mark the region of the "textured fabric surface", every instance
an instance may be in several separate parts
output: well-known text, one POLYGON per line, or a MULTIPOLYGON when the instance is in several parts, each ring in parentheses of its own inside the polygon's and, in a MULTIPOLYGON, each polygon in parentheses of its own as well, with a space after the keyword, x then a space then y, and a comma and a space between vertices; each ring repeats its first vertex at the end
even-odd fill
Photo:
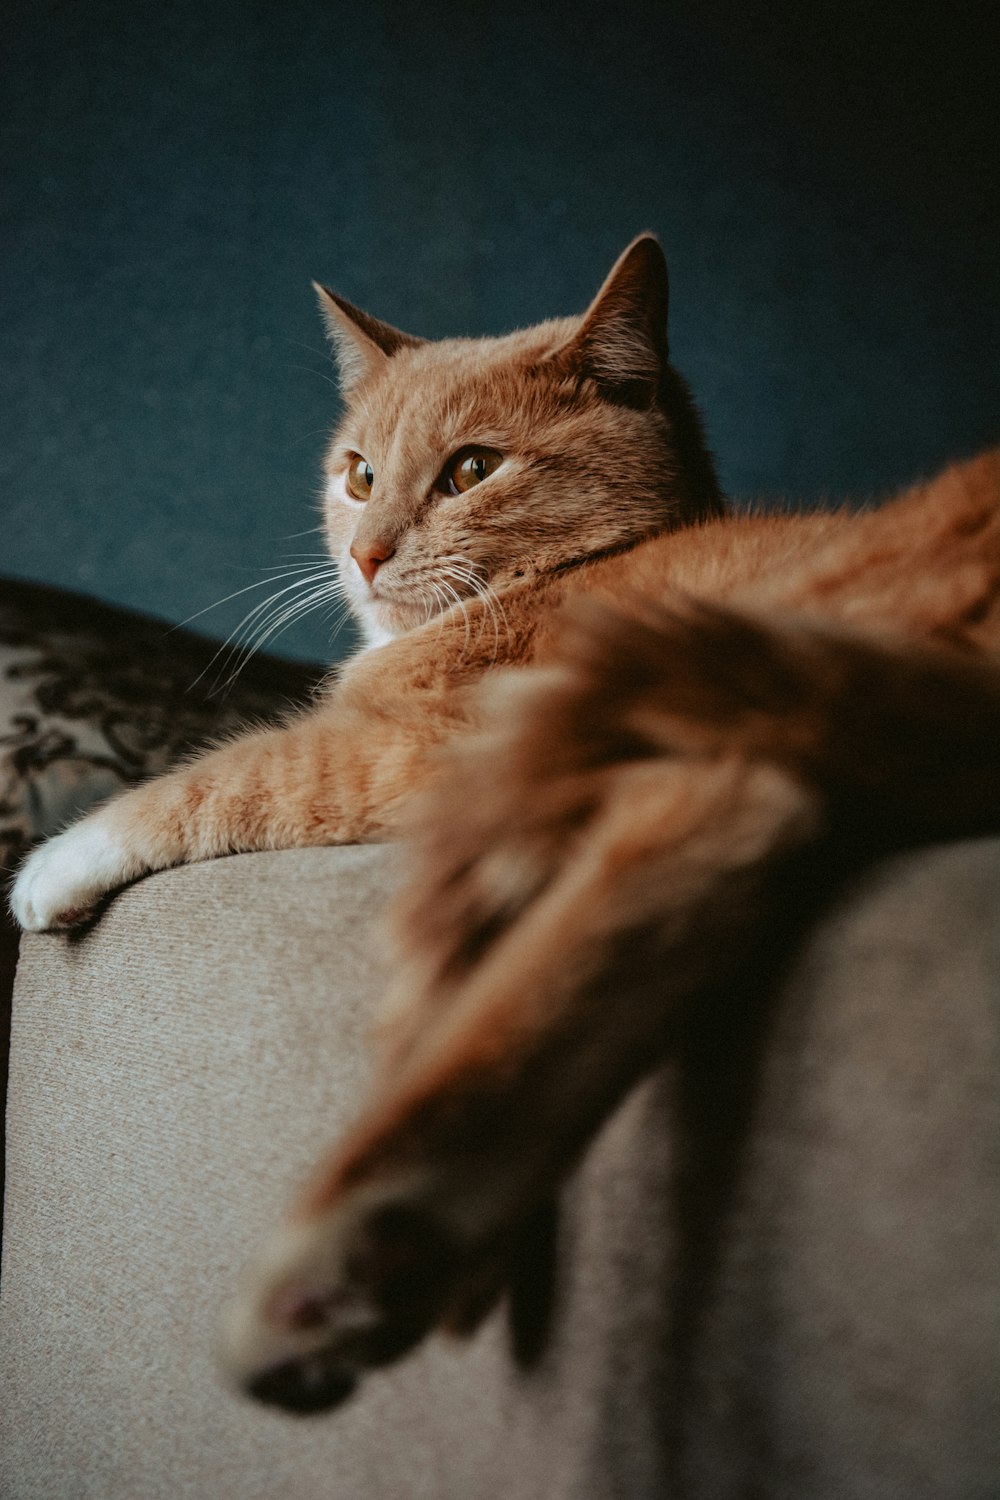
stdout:
POLYGON ((768 1012, 743 1015, 735 1004, 686 1027, 676 1062, 638 1088, 606 1128, 564 1199, 552 1330, 537 1366, 515 1373, 500 1313, 465 1347, 435 1341, 396 1370, 379 1374, 336 1416, 305 1423, 248 1407, 218 1388, 209 1358, 213 1321, 244 1255, 358 1101, 383 946, 373 919, 396 875, 391 849, 341 849, 247 856, 162 874, 124 893, 82 942, 41 935, 26 942, 16 999, 11 1099, 7 1245, 0 1302, 0 1492, 11 1500, 169 1500, 175 1497, 496 1500, 725 1500, 752 1494, 784 1500, 983 1500, 996 1493, 998 1357, 998 1066, 1000 845, 986 840, 922 853, 878 870, 822 921, 768 1012))

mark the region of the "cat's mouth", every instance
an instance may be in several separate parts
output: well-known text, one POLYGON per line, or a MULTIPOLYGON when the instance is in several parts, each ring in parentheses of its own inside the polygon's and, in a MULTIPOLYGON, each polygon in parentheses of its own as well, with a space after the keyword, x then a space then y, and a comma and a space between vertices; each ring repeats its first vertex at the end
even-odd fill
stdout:
POLYGON ((431 602, 404 588, 390 586, 377 582, 367 589, 367 596, 362 605, 363 614, 381 632, 388 636, 395 637, 429 622, 441 614, 446 606, 435 601, 431 602))
POLYGON ((411 629, 453 609, 463 611, 474 605, 484 592, 484 585, 474 578, 470 569, 459 579, 445 571, 421 573, 398 578, 380 569, 368 588, 368 602, 386 628, 411 629))
POLYGON ((454 609, 468 621, 484 612, 492 619, 503 612, 494 598, 494 590, 483 566, 457 554, 436 558, 433 566, 415 565, 395 556, 381 565, 370 579, 364 578, 353 557, 348 554, 342 561, 355 611, 370 634, 382 638, 393 638, 426 624, 454 609))
POLYGON ((380 569, 370 581, 363 578, 352 557, 346 553, 340 560, 341 575, 352 611, 369 637, 381 640, 393 638, 410 629, 428 617, 426 611, 418 608, 418 602, 409 589, 380 569))

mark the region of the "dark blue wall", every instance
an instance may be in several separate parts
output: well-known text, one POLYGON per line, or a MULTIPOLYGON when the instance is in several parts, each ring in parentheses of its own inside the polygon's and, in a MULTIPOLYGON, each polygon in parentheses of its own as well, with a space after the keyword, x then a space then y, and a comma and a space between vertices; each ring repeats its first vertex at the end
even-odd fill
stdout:
MULTIPOLYGON (((997 40, 969 8, 810 3, 651 5, 420 3, 340 4, 173 0, 171 4, 22 1, 7 9, 3 123, 3 568, 181 619, 261 576, 261 568, 318 543, 291 535, 312 526, 318 457, 336 402, 308 283, 316 275, 379 314, 425 335, 499 330, 583 306, 625 240, 645 226, 660 233, 672 267, 674 356, 698 392, 726 485, 736 494, 866 494, 1000 436, 997 40)), ((302 654, 328 650, 327 628, 319 620, 286 638, 302 654)), ((201 619, 223 635, 240 616, 235 602, 201 619)))

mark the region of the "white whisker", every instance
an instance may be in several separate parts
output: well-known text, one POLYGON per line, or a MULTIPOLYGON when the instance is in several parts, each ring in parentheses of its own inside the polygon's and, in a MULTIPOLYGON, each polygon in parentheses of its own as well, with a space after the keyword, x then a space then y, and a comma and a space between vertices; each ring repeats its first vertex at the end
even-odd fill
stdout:
POLYGON ((494 629, 494 648, 492 662, 496 661, 500 646, 500 622, 502 618, 504 630, 509 633, 509 624, 502 602, 491 587, 486 577, 473 565, 464 560, 454 560, 448 557, 445 561, 445 572, 463 587, 467 588, 472 596, 482 601, 485 609, 489 614, 494 629))
POLYGON ((284 367, 289 370, 298 371, 304 371, 315 375, 319 378, 330 384, 339 394, 339 381, 335 378, 328 375, 314 367, 290 364, 284 367))
POLYGON ((465 629, 465 648, 467 651, 470 643, 470 635, 471 627, 467 609, 464 600, 455 588, 446 577, 440 575, 436 581, 438 585, 452 602, 452 606, 461 610, 465 629))
MULTIPOLYGON (((165 634, 184 628, 194 620, 244 594, 278 581, 272 576, 255 582, 235 591, 194 613, 169 628, 165 634)), ((311 566, 304 564, 286 568, 279 564, 274 566, 282 569, 278 577, 292 577, 297 574, 311 571, 311 566)))
POLYGON ((342 604, 340 580, 332 576, 317 583, 313 580, 304 580, 302 585, 310 590, 304 595, 282 604, 277 604, 280 594, 275 596, 274 608, 259 619, 250 638, 234 649, 229 659, 237 658, 224 683, 217 683, 213 691, 226 690, 233 685, 252 657, 304 615, 328 602, 341 608, 342 604))
MULTIPOLYGON (((229 650, 228 662, 238 658, 238 666, 228 680, 232 682, 260 645, 260 637, 255 645, 248 649, 246 644, 241 642, 241 637, 266 630, 268 621, 287 608, 281 601, 291 593, 311 589, 321 581, 324 592, 343 589, 332 563, 328 562, 323 569, 305 565, 282 572, 279 577, 293 576, 293 582, 274 592, 248 612, 219 647, 191 685, 192 689, 209 672, 222 654, 229 650)), ((262 581, 269 584, 278 581, 272 578, 262 581)), ((249 590, 239 590, 232 598, 249 590)), ((211 691, 217 691, 217 682, 211 691)))
POLYGON ((279 541, 293 540, 305 536, 323 533, 325 530, 325 524, 321 521, 319 524, 301 531, 295 533, 285 534, 278 538, 279 541))

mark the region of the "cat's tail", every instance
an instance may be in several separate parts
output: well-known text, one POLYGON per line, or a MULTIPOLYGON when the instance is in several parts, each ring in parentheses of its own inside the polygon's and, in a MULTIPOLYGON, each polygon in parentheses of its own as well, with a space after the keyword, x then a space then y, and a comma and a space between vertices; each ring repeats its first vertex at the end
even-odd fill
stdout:
POLYGON ((796 618, 764 617, 688 598, 668 606, 643 602, 625 612, 588 598, 569 611, 555 656, 576 681, 574 733, 591 756, 604 752, 631 759, 661 754, 706 757, 725 755, 769 761, 800 775, 823 793, 834 815, 861 818, 874 836, 906 841, 1000 830, 1000 661, 970 651, 922 644, 889 635, 874 637, 796 618))

